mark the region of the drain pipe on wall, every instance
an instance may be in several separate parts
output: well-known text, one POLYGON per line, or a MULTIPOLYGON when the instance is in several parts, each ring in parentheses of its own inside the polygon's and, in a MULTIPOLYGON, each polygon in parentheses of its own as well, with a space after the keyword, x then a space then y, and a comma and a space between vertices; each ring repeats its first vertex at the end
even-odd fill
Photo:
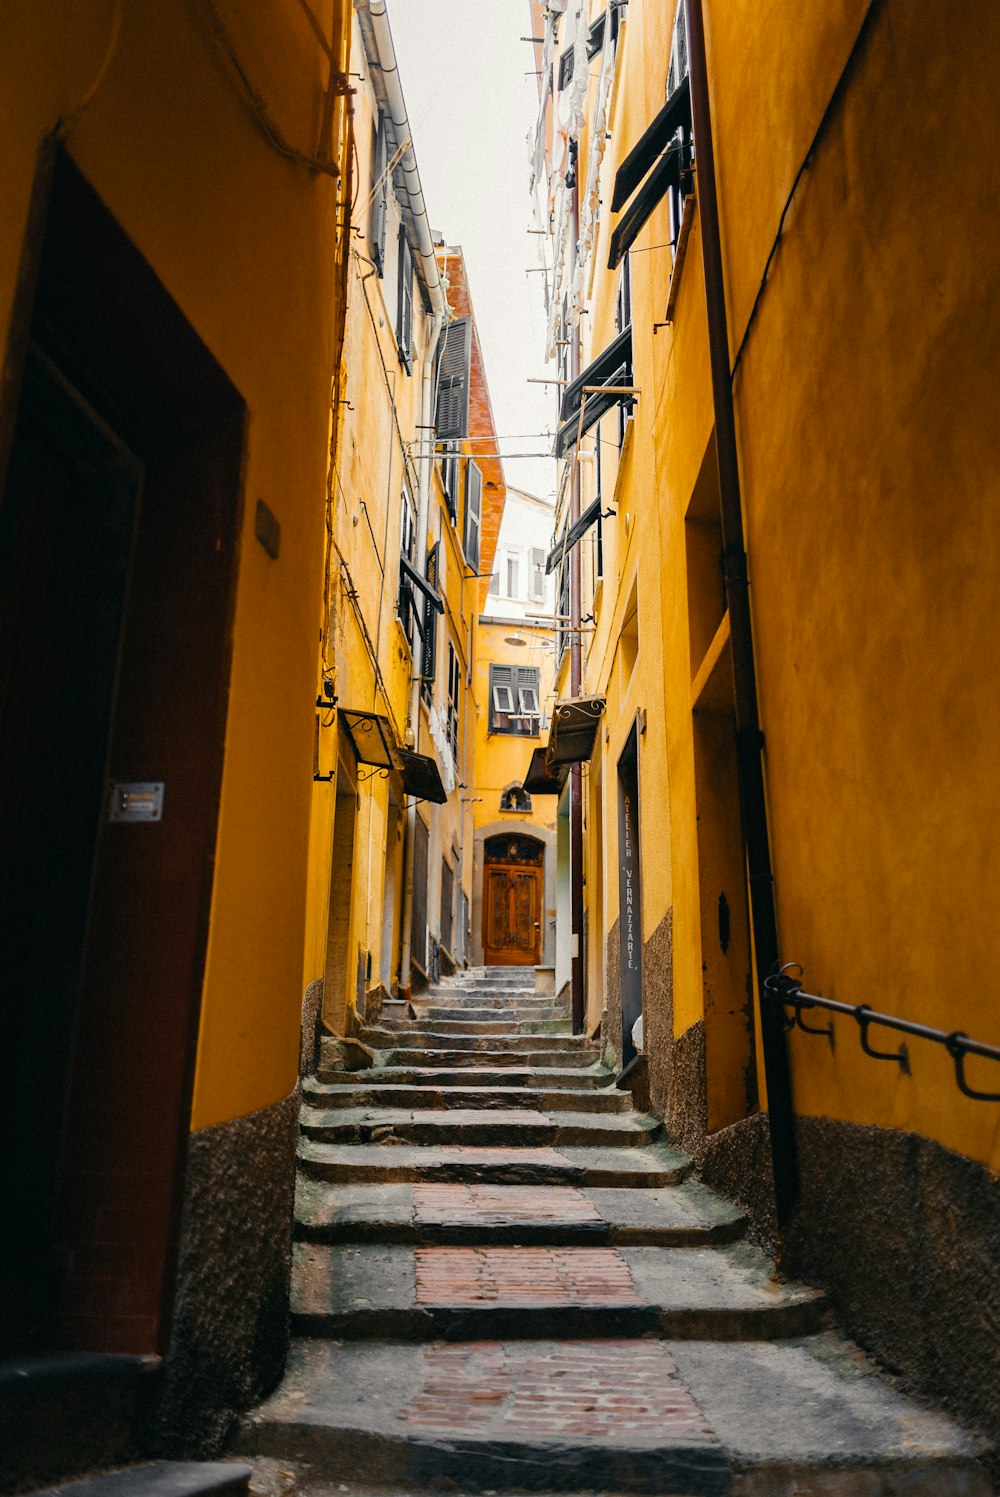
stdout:
MULTIPOLYGON (((379 70, 384 96, 405 186, 403 205, 411 239, 417 276, 431 306, 421 380, 421 429, 417 460, 418 480, 416 550, 415 565, 424 573, 434 458, 434 362, 440 334, 447 319, 447 304, 424 198, 386 8, 386 0, 354 0, 371 68, 379 70)), ((416 802, 411 798, 406 810, 405 874, 402 919, 402 948, 400 964, 400 986, 409 992, 412 976, 412 927, 416 802)), ((419 751, 420 693, 419 662, 415 660, 411 685, 408 720, 415 749, 419 751)))
POLYGON ((688 0, 688 42, 698 210, 701 228, 719 477, 724 579, 730 623, 739 786, 761 1021, 761 1037, 767 1095, 774 1190, 779 1230, 785 1226, 799 1191, 799 1176, 786 1035, 776 1006, 766 1000, 765 979, 777 970, 779 954, 773 878, 770 853, 763 766, 764 739, 760 727, 737 446, 702 0, 688 0))

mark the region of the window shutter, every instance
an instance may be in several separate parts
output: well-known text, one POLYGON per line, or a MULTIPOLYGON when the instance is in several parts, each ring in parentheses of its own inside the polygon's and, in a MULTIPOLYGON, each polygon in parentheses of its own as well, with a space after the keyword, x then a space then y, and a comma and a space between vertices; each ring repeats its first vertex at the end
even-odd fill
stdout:
POLYGON ((377 124, 374 156, 373 191, 370 226, 371 246, 371 255, 380 278, 384 272, 386 227, 388 214, 388 183, 387 176, 388 154, 385 115, 380 111, 377 124))
POLYGON ((546 554, 544 550, 532 547, 530 551, 530 596, 532 601, 544 601, 545 579, 545 568, 546 554))
POLYGON ((517 711, 524 713, 539 714, 540 669, 536 667, 517 667, 517 711))
POLYGON ((438 367, 438 392, 435 424, 439 440, 467 439, 469 422, 469 394, 471 355, 471 318, 464 318, 449 324, 442 333, 438 367))
POLYGON ((500 725, 494 720, 501 715, 505 716, 516 710, 515 705, 516 667, 490 664, 490 687, 491 717, 494 726, 500 725))
POLYGON ((466 501, 465 552, 468 563, 475 571, 479 569, 482 491, 482 474, 477 465, 469 459, 466 464, 466 501))
MULTIPOLYGON (((423 601, 423 641, 421 671, 421 676, 424 683, 430 685, 434 681, 436 673, 436 662, 437 612, 426 596, 423 601)), ((428 556, 425 575, 429 584, 436 589, 438 585, 438 563, 440 542, 436 542, 428 556)))
POLYGON ((397 319, 396 335, 399 361, 408 374, 412 373, 412 331, 413 319, 412 296, 413 266, 412 255, 404 228, 401 224, 399 234, 397 319))

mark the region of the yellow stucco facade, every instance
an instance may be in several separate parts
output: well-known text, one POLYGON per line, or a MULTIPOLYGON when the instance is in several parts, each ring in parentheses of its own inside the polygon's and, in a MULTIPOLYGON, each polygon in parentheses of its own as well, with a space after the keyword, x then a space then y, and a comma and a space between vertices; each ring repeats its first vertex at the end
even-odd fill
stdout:
MULTIPOLYGON (((780 952, 803 966, 807 990, 996 1043, 988 920, 981 919, 981 894, 996 881, 995 670, 983 641, 997 607, 996 462, 988 365, 1000 315, 991 179, 996 175, 996 113, 989 102, 997 17, 991 8, 849 3, 804 16, 799 6, 704 3, 732 375, 780 952), (944 56, 965 58, 959 97, 944 56), (927 198, 932 182, 945 184, 939 212, 927 198)), ((647 1052, 654 1102, 690 1140, 709 1138, 766 1106, 747 921, 705 293, 696 163, 674 270, 680 220, 662 200, 630 246, 632 377, 639 392, 631 412, 610 411, 580 442, 581 510, 595 494, 595 441, 602 443, 603 578, 584 552, 582 614, 596 614, 594 633, 583 636, 584 691, 606 696, 605 716, 585 778, 588 1022, 605 1013, 605 1044, 620 1055, 608 938, 618 918, 616 762, 638 711, 647 1052), (702 1046, 698 1080, 680 1062, 702 1046)), ((1000 1163, 996 1110, 962 1095, 945 1048, 910 1040, 911 1075, 863 1054, 853 1020, 836 1020, 836 1046, 796 1030, 788 1040, 795 1115, 914 1132, 996 1170, 1000 1163)), ((663 104, 676 24, 672 6, 631 0, 618 29, 593 255, 585 269, 580 366, 585 369, 614 338, 621 272, 607 269, 611 235, 624 217, 609 210, 617 169, 663 104)), ((591 63, 577 178, 585 184, 602 54, 591 63)), ((974 1085, 994 1091, 992 1068, 980 1061, 974 1085)), ((569 696, 569 655, 563 656, 558 695, 569 696)))

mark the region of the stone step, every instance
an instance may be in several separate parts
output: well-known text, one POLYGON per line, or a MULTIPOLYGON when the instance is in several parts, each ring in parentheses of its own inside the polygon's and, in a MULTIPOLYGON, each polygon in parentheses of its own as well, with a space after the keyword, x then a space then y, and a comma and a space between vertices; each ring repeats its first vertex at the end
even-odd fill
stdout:
POLYGON ((322 1085, 355 1084, 370 1086, 476 1087, 585 1089, 594 1091, 613 1090, 614 1073, 603 1066, 561 1068, 548 1066, 536 1069, 517 1066, 486 1066, 474 1068, 463 1066, 451 1069, 424 1065, 411 1066, 386 1065, 358 1071, 345 1071, 323 1068, 317 1073, 316 1081, 322 1085))
MULTIPOLYGON (((491 1007, 477 1003, 466 1006, 437 1004, 431 1005, 413 1005, 413 1009, 419 1018, 431 1020, 435 1022, 453 1020, 479 1022, 498 1022, 502 1020, 521 1022, 545 1022, 570 1019, 564 1009, 549 1005, 528 1008, 525 1004, 497 1004, 491 1007)), ((386 1023, 383 1017, 379 1024, 386 1023)))
POLYGON ((487 1108, 492 1109, 516 1108, 597 1113, 623 1113, 633 1110, 630 1093, 615 1088, 591 1089, 546 1086, 542 1083, 535 1086, 452 1086, 381 1083, 372 1085, 367 1079, 370 1073, 353 1073, 350 1082, 326 1084, 309 1077, 303 1088, 303 1100, 306 1105, 331 1108, 376 1107, 439 1109, 487 1108))
POLYGON ((247 1492, 252 1471, 248 1465, 230 1461, 207 1462, 159 1460, 114 1470, 33 1493, 35 1497, 100 1497, 226 1497, 247 1492))
POLYGON ((684 1339, 772 1339, 806 1335, 819 1329, 827 1305, 823 1292, 807 1286, 775 1282, 771 1259, 750 1244, 685 1248, 651 1247, 433 1246, 299 1243, 294 1246, 291 1324, 297 1334, 345 1339, 463 1340, 660 1335, 684 1339))
POLYGON ((503 1039, 520 1035, 571 1034, 571 1024, 568 1018, 559 1014, 547 1019, 521 1019, 508 1017, 481 1019, 458 1017, 451 1018, 431 1017, 379 1019, 378 1032, 388 1031, 394 1034, 427 1032, 445 1035, 485 1036, 503 1039))
POLYGON ((296 1236, 303 1241, 346 1242, 550 1245, 625 1244, 649 1246, 690 1246, 733 1241, 744 1235, 745 1214, 697 1182, 689 1181, 663 1189, 583 1189, 565 1186, 517 1186, 443 1183, 333 1185, 300 1178, 296 1195, 296 1236))
POLYGON ((826 1333, 797 1343, 676 1341, 491 1341, 470 1346, 307 1341, 294 1344, 285 1380, 267 1402, 244 1419, 235 1443, 241 1455, 274 1455, 337 1473, 361 1472, 379 1493, 447 1488, 452 1494, 497 1491, 688 1494, 701 1497, 988 1497, 991 1486, 977 1458, 984 1452, 981 1442, 882 1383, 856 1348, 826 1333))
POLYGON ((360 1037, 364 1044, 374 1049, 394 1048, 403 1042, 410 1048, 433 1050, 446 1048, 469 1052, 476 1055, 489 1054, 499 1047, 506 1054, 522 1056, 552 1050, 578 1050, 596 1056, 596 1052, 584 1035, 535 1033, 500 1035, 454 1034, 421 1027, 419 1021, 415 1021, 405 1032, 379 1028, 364 1029, 360 1037))
POLYGON ((633 1112, 605 1115, 585 1113, 471 1108, 436 1111, 385 1106, 331 1109, 308 1105, 301 1110, 300 1129, 306 1138, 337 1144, 413 1145, 522 1148, 582 1146, 593 1148, 637 1148, 654 1140, 662 1131, 662 1123, 657 1118, 633 1112))
POLYGON ((299 1171, 306 1177, 338 1183, 474 1182, 519 1185, 571 1185, 616 1188, 658 1188, 672 1185, 687 1177, 692 1166, 689 1157, 661 1143, 640 1148, 525 1148, 357 1144, 331 1144, 305 1139, 298 1144, 299 1171))
POLYGON ((505 1048, 467 1049, 452 1045, 436 1049, 411 1043, 401 1044, 394 1042, 382 1050, 385 1066, 404 1067, 438 1067, 495 1068, 525 1066, 565 1069, 571 1067, 585 1069, 599 1065, 598 1053, 591 1049, 562 1047, 531 1050, 513 1050, 505 1048))

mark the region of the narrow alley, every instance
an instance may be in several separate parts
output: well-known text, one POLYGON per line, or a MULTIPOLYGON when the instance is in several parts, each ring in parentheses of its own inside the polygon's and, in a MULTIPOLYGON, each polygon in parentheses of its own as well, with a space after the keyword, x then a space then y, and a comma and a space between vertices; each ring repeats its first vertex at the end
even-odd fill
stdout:
POLYGON ((418 1017, 392 1017, 361 1034, 371 1065, 344 1071, 334 1051, 304 1092, 292 1297, 293 1346, 285 1379, 273 1397, 250 1416, 234 1442, 237 1450, 301 1465, 305 1490, 318 1473, 360 1472, 381 1491, 444 1482, 448 1490, 595 1490, 702 1493, 818 1490, 845 1469, 878 1469, 880 1482, 909 1486, 925 1477, 937 1493, 989 1491, 976 1466, 977 1443, 892 1391, 855 1347, 830 1329, 822 1292, 774 1279, 771 1258, 746 1242, 746 1215, 691 1178, 692 1161, 664 1141, 658 1120, 636 1112, 593 1046, 571 1032, 568 1018, 521 968, 491 967, 446 980, 412 1007, 418 1017))
POLYGON ((1000 881, 1000 478, 995 367, 1000 340, 1000 4, 987 0, 238 0, 8 0, 0 16, 0 1497, 583 1497, 989 1497, 1000 1480, 1000 1028, 992 902, 1000 881))

